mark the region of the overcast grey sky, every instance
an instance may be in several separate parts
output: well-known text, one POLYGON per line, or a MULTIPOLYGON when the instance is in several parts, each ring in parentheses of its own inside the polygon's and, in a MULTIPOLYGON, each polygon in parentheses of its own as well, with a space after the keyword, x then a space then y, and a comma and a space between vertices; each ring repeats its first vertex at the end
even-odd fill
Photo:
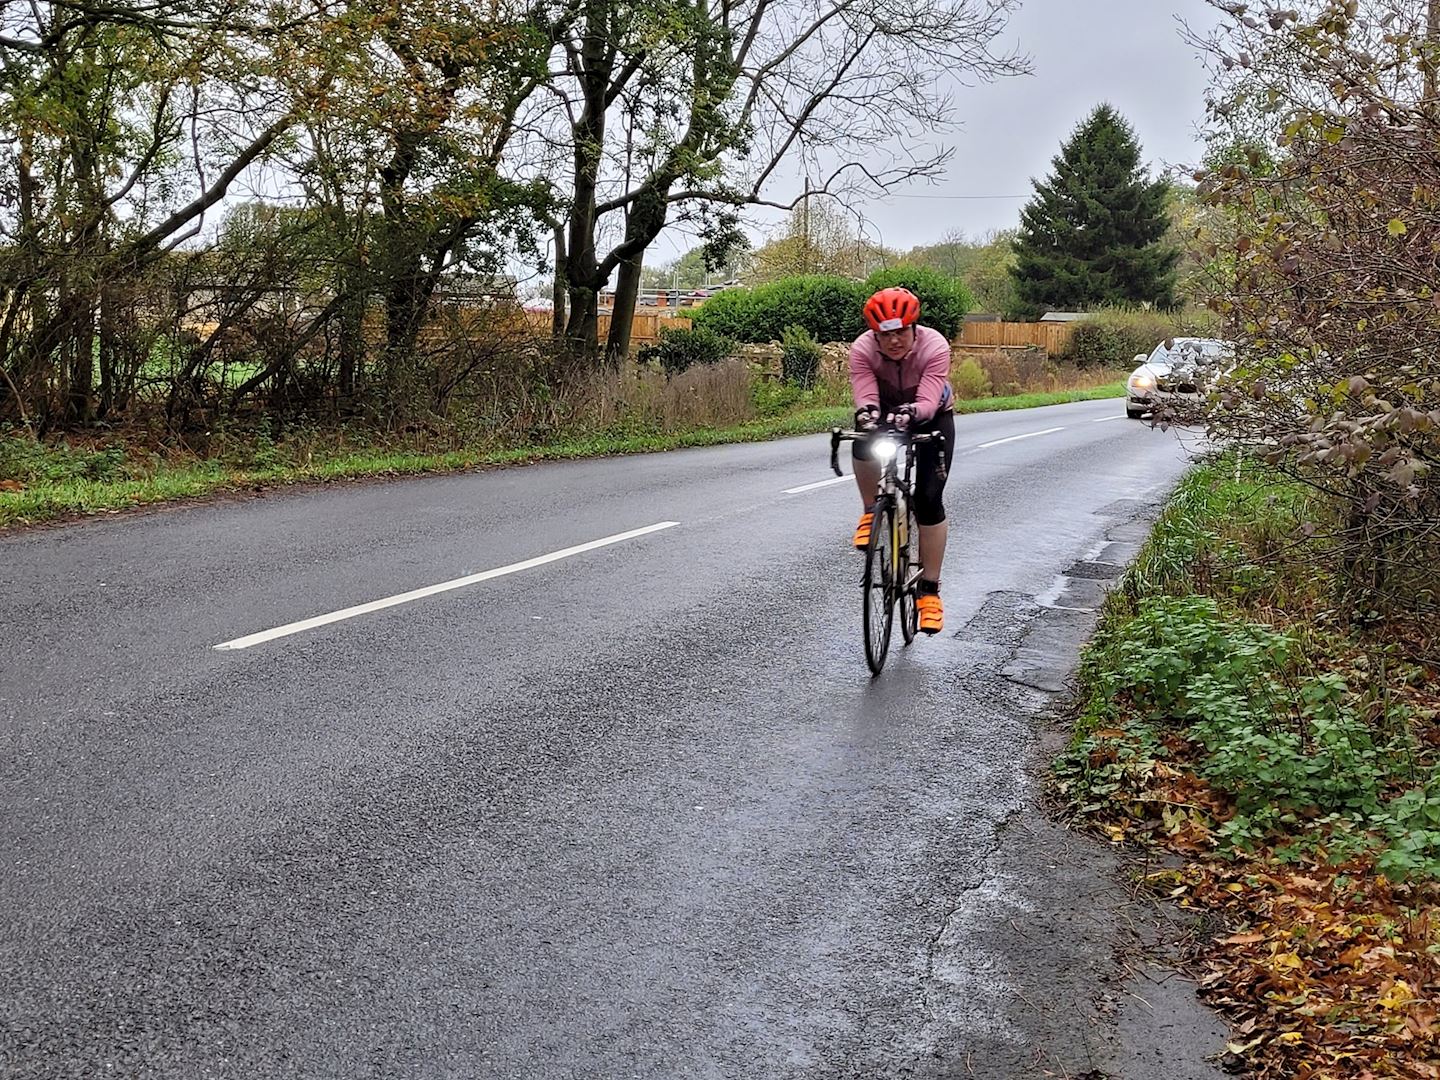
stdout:
MULTIPOLYGON (((1031 177, 1045 177, 1062 142, 1095 105, 1107 100, 1133 125, 1152 173, 1174 164, 1193 165, 1201 154, 1196 128, 1203 119, 1207 75, 1194 47, 1181 38, 1181 20, 1200 31, 1215 26, 1214 10, 1202 0, 1023 0, 1003 39, 1031 56, 1034 74, 954 90, 960 128, 938 138, 956 151, 946 177, 938 185, 914 185, 904 195, 862 208, 871 224, 867 232, 885 246, 902 250, 935 241, 952 228, 974 235, 1018 224, 1019 211, 1032 191, 1031 177), (962 198, 958 196, 1012 196, 1005 198, 962 198)), ((694 242, 686 236, 667 236, 658 244, 675 249, 652 260, 665 261, 694 242)))

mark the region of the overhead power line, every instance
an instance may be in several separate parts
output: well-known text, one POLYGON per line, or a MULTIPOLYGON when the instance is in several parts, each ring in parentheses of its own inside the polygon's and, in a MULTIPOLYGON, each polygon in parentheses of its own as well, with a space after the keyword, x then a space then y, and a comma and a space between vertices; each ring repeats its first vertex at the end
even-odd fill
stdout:
POLYGON ((990 200, 1023 199, 1029 198, 1031 194, 1013 195, 968 195, 886 194, 886 198, 913 199, 953 200, 990 200))

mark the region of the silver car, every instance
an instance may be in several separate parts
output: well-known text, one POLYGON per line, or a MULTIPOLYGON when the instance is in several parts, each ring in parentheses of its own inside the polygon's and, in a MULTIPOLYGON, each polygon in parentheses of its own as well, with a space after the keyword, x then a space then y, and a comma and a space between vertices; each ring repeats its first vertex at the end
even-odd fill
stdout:
POLYGON ((1233 355, 1233 348, 1222 340, 1190 337, 1177 337, 1160 342, 1149 355, 1139 354, 1135 357, 1137 367, 1127 380, 1126 411, 1128 417, 1137 418, 1154 411, 1157 406, 1169 403, 1202 401, 1219 368, 1233 355))

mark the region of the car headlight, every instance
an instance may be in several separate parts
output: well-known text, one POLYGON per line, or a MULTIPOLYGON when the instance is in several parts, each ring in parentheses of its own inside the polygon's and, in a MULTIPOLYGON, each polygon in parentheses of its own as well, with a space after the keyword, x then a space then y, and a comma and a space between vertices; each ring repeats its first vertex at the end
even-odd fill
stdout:
POLYGON ((1153 375, 1145 372, 1136 372, 1130 377, 1129 382, 1131 388, 1135 390, 1149 390, 1155 387, 1156 381, 1153 375))
POLYGON ((876 460, 883 464, 893 461, 897 453, 897 445, 894 440, 883 438, 875 441, 873 445, 873 454, 876 460))

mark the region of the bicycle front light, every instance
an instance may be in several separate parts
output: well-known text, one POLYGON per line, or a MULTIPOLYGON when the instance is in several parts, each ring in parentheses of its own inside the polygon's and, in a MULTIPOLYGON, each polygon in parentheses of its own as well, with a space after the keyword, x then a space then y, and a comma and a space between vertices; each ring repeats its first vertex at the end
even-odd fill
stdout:
POLYGON ((894 440, 883 438, 875 441, 873 448, 873 454, 876 460, 882 464, 887 464, 895 458, 897 453, 897 446, 894 440))

